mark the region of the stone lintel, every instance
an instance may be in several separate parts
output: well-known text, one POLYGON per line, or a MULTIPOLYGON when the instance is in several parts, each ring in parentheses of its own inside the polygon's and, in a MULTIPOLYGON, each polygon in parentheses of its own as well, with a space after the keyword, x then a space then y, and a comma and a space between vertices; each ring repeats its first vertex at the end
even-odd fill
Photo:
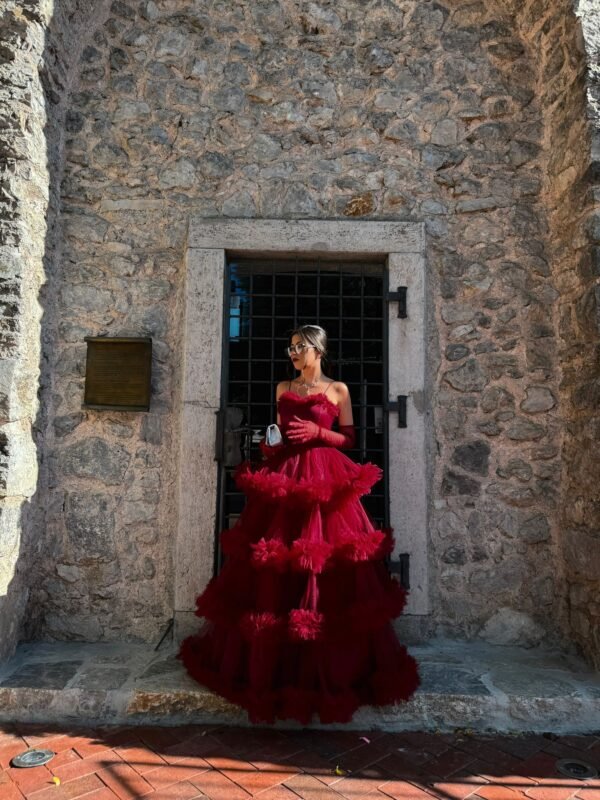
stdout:
POLYGON ((190 222, 188 244, 189 248, 220 248, 240 254, 257 255, 268 252, 291 253, 319 253, 342 254, 357 256, 372 255, 385 256, 390 253, 421 253, 424 247, 424 223, 385 221, 314 220, 216 219, 193 218, 190 222))

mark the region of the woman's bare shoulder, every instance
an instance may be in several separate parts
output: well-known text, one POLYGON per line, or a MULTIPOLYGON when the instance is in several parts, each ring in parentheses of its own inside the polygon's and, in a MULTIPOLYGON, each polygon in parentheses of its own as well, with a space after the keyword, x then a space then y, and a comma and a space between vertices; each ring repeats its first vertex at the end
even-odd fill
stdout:
POLYGON ((344 382, 340 381, 331 381, 329 386, 327 388, 327 394, 334 394, 337 399, 339 403, 349 397, 349 391, 348 387, 344 382))
POLYGON ((278 383, 276 389, 276 399, 278 399, 281 394, 289 389, 290 385, 290 380, 283 380, 278 383))

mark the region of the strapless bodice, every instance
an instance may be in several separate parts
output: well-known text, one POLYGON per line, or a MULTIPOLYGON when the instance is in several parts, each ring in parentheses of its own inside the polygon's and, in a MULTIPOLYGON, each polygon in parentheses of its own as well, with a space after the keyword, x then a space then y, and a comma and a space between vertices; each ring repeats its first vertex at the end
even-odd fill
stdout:
POLYGON ((294 416, 313 421, 320 426, 330 429, 333 422, 340 412, 339 406, 329 399, 323 392, 312 395, 301 396, 290 390, 282 392, 278 400, 278 405, 281 421, 280 428, 284 433, 294 416))

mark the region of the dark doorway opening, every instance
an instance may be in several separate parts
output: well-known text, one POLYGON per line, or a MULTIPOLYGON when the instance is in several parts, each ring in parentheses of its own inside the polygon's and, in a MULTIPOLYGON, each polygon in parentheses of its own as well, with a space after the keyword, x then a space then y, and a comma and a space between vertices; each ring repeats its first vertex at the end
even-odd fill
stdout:
MULTIPOLYGON (((389 526, 388 452, 387 293, 387 270, 384 261, 354 261, 319 258, 240 258, 230 257, 226 269, 221 405, 217 435, 217 458, 220 464, 216 532, 232 526, 244 507, 245 496, 237 490, 232 477, 235 467, 244 458, 260 461, 258 444, 268 424, 276 420, 275 386, 279 382, 297 375, 285 353, 289 332, 299 324, 317 323, 327 331, 330 363, 329 376, 347 383, 350 392, 357 435, 355 448, 344 452, 358 462, 370 461, 382 467, 385 475, 361 501, 376 525, 389 526)), ((217 540, 215 570, 220 571, 223 557, 217 540)))

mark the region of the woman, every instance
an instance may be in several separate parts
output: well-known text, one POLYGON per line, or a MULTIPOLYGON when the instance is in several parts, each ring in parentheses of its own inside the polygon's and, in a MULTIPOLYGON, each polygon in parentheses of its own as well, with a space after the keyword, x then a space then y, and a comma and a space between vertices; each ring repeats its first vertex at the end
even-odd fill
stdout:
POLYGON ((323 723, 348 722, 359 705, 383 705, 408 700, 420 683, 416 662, 397 640, 391 622, 403 609, 407 593, 390 575, 382 559, 394 548, 390 529, 376 529, 360 500, 382 476, 381 469, 373 463, 358 464, 340 451, 352 447, 356 441, 348 386, 323 374, 322 361, 327 352, 327 333, 318 325, 304 325, 293 331, 287 351, 299 377, 277 384, 277 419, 285 442, 272 448, 260 442, 265 463, 257 468, 246 460, 235 470, 235 484, 247 494, 246 507, 232 528, 221 532, 222 549, 227 558, 221 573, 213 578, 197 600, 196 614, 207 620, 199 632, 183 641, 179 655, 192 677, 248 711, 251 722, 272 722, 290 718, 308 724, 316 712, 323 723), (337 418, 337 432, 331 428, 337 418))

